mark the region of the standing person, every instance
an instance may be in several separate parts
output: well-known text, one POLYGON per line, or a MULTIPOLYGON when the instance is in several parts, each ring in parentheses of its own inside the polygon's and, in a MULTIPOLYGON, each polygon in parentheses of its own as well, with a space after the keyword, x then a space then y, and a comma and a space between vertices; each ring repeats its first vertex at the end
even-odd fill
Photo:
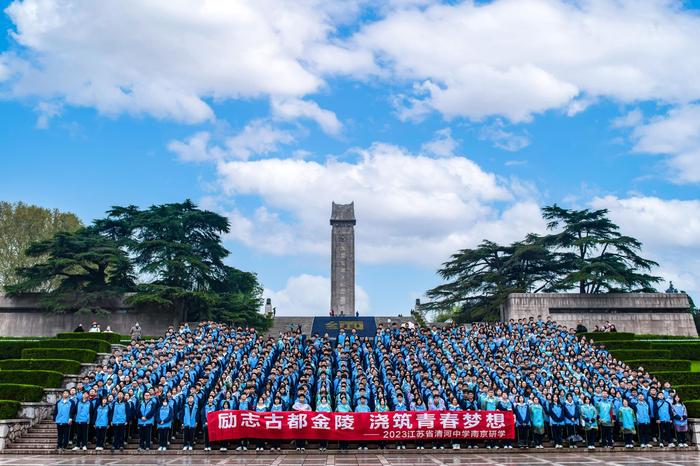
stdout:
POLYGON ((72 450, 87 450, 88 433, 88 429, 92 415, 91 409, 92 405, 88 396, 88 392, 82 392, 82 398, 73 406, 74 413, 71 417, 75 420, 77 439, 76 445, 72 450))
MULTIPOLYGON (((354 412, 362 413, 366 413, 371 412, 371 409, 367 403, 367 399, 363 396, 364 397, 360 397, 359 402, 354 412)), ((362 441, 358 443, 358 450, 362 449, 363 450, 368 450, 367 442, 362 441)))
POLYGON ((152 399, 149 392, 145 392, 143 402, 139 403, 137 408, 139 433, 139 451, 146 451, 150 450, 151 444, 152 430, 155 420, 155 416, 158 405, 156 400, 152 399))
POLYGON ((161 405, 156 414, 156 424, 158 433, 159 447, 158 451, 166 451, 168 446, 169 432, 172 425, 172 421, 174 416, 173 409, 168 402, 167 398, 163 397, 161 405))
MULTIPOLYGON (((256 405, 254 411, 259 412, 264 412, 268 411, 266 403, 265 396, 263 395, 258 398, 256 405)), ((264 451, 265 443, 265 438, 256 438, 256 451, 264 451)))
POLYGON ((659 446, 664 448, 664 441, 671 448, 675 447, 672 437, 673 433, 672 414, 673 410, 670 403, 665 399, 663 391, 659 391, 655 405, 657 416, 657 422, 659 429, 659 446))
MULTIPOLYGON (((411 410, 415 412, 422 412, 426 411, 426 407, 420 395, 416 395, 413 402, 411 404, 411 410)), ((416 449, 424 449, 424 440, 416 440, 415 445, 416 443, 416 449)))
MULTIPOLYGON (((279 412, 284 411, 284 405, 282 404, 282 400, 280 396, 276 395, 274 399, 273 403, 270 409, 271 412, 279 412)), ((272 439, 270 442, 271 446, 271 450, 275 450, 280 451, 281 443, 280 439, 272 439)))
POLYGON ((518 441, 518 447, 526 449, 528 448, 529 439, 530 417, 530 412, 528 404, 525 402, 524 397, 521 395, 517 397, 517 402, 514 406, 514 411, 518 441))
POLYGON ((619 419, 620 427, 622 431, 625 448, 633 448, 634 444, 633 437, 635 433, 635 423, 636 421, 634 411, 630 406, 627 399, 623 399, 622 404, 619 410, 619 419))
POLYGON ((530 407, 530 415, 533 434, 533 440, 534 448, 539 449, 543 448, 542 442, 545 431, 544 425, 545 417, 545 413, 544 409, 541 405, 538 397, 534 396, 532 401, 532 405, 530 407))
POLYGON ((104 448, 106 433, 109 426, 110 412, 111 408, 106 397, 104 397, 100 400, 100 404, 95 408, 94 417, 94 424, 96 436, 96 451, 102 451, 104 448))
MULTIPOLYGON (((408 407, 405 401, 404 402, 403 394, 399 391, 396 396, 394 403, 394 411, 400 411, 398 412, 408 411, 408 407)), ((405 443, 397 440, 396 445, 397 450, 401 449, 405 449, 405 443)))
POLYGON ((577 436, 576 428, 579 422, 578 406, 574 401, 571 393, 567 393, 566 400, 563 405, 565 417, 565 428, 567 441, 570 448, 577 448, 576 444, 577 436))
POLYGON ((68 443, 70 430, 70 426, 72 422, 73 404, 70 400, 68 391, 64 390, 61 398, 54 406, 53 416, 57 429, 57 449, 61 452, 68 447, 68 443))
MULTIPOLYGON (((450 403, 447 408, 450 411, 462 411, 461 407, 457 399, 454 395, 453 396, 452 394, 450 403)), ((452 442, 452 449, 457 450, 461 449, 461 445, 458 439, 454 438, 452 442)))
POLYGON ((78 325, 74 330, 73 332, 76 333, 80 333, 85 332, 85 331, 82 324, 78 324, 78 325))
POLYGON ((598 414, 596 408, 591 403, 591 398, 585 395, 584 401, 579 410, 582 423, 586 434, 587 448, 592 450, 595 449, 595 444, 598 428, 598 420, 597 422, 598 414))
POLYGON ((193 450, 194 440, 194 435, 197 423, 197 406, 194 401, 194 396, 190 395, 187 400, 187 402, 183 408, 184 443, 183 450, 193 450))
POLYGON ((564 448, 563 447, 562 433, 565 422, 565 417, 564 408, 560 402, 558 395, 554 394, 549 407, 550 426, 552 434, 552 439, 556 449, 564 448))
POLYGON ((88 329, 88 333, 99 333, 100 331, 100 329, 96 321, 93 321, 89 330, 88 329))
POLYGON ((649 443, 650 428, 651 422, 650 408, 643 394, 639 394, 637 402, 635 405, 635 412, 636 416, 640 446, 642 448, 648 448, 651 446, 649 443))
MULTIPOLYGON (((301 411, 306 412, 311 411, 311 406, 306 402, 306 398, 303 393, 298 396, 298 401, 295 402, 292 407, 292 410, 297 411, 301 411)), ((306 441, 305 439, 297 439, 296 442, 296 451, 305 451, 306 441)))
POLYGON ((116 449, 123 451, 124 447, 125 433, 126 426, 130 417, 129 407, 127 402, 124 399, 124 395, 122 391, 118 392, 117 399, 113 402, 111 418, 111 422, 114 437, 112 445, 112 452, 116 449))
POLYGON ((613 448, 613 431, 614 421, 613 404, 606 390, 602 391, 602 397, 596 405, 596 407, 601 428, 601 443, 604 448, 613 448))
MULTIPOLYGON (((508 396, 507 392, 504 391, 501 396, 501 398, 497 406, 497 410, 502 411, 513 413, 513 404, 510 400, 508 396)), ((503 449, 512 449, 512 440, 503 440, 503 449)))
POLYGON ((140 326, 138 322, 137 322, 131 327, 130 332, 130 336, 132 340, 140 340, 142 335, 142 331, 140 326))
POLYGON ((686 406, 682 402, 679 396, 675 394, 672 407, 674 428, 676 432, 678 445, 680 447, 687 447, 686 438, 688 427, 688 415, 686 406))
MULTIPOLYGON (((322 412, 327 413, 332 412, 332 408, 330 404, 326 395, 322 395, 320 400, 316 407, 316 412, 322 412)), ((324 452, 327 450, 328 443, 328 439, 321 439, 320 444, 319 451, 324 452)))
POLYGON ((211 444, 209 439, 208 428, 208 414, 217 410, 214 401, 214 396, 210 395, 208 398, 207 403, 204 407, 201 414, 201 424, 204 434, 204 451, 211 451, 211 444))

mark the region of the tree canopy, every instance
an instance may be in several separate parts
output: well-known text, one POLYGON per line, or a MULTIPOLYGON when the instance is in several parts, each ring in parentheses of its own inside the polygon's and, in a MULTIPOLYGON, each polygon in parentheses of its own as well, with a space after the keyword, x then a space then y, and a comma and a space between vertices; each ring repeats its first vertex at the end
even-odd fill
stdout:
MULTIPOLYGON (((45 260, 47 256, 30 256, 25 253, 27 249, 32 243, 48 239, 58 232, 72 232, 82 227, 82 223, 75 214, 26 204, 21 202, 13 204, 9 202, 0 201, 0 287, 16 284, 18 280, 15 270, 36 264, 45 260)), ((44 290, 50 289, 56 283, 48 282, 42 285, 44 290)))
POLYGON ((213 212, 199 209, 190 200, 179 203, 156 205, 142 210, 135 206, 112 207, 105 218, 94 221, 93 225, 80 231, 73 236, 58 234, 49 240, 31 245, 31 254, 45 254, 48 258, 45 262, 17 270, 24 281, 7 289, 11 294, 27 291, 48 280, 59 280, 60 286, 43 294, 43 300, 50 309, 61 310, 93 309, 97 305, 86 306, 83 297, 90 293, 90 302, 106 308, 118 296, 126 295, 129 303, 167 309, 177 313, 183 321, 210 319, 263 326, 269 324, 259 311, 262 301, 262 288, 255 275, 223 264, 229 252, 223 245, 221 235, 229 232, 229 224, 226 218, 213 212))
POLYGON ((542 209, 543 218, 547 219, 549 235, 528 234, 523 240, 507 245, 501 245, 486 240, 476 247, 457 251, 438 271, 438 275, 447 282, 427 291, 429 301, 423 308, 445 317, 451 317, 458 321, 498 320, 500 307, 510 293, 525 292, 551 292, 576 290, 581 293, 654 291, 653 285, 661 279, 648 273, 657 264, 638 255, 642 243, 632 237, 621 235, 618 227, 607 216, 607 210, 569 210, 553 205, 542 209))

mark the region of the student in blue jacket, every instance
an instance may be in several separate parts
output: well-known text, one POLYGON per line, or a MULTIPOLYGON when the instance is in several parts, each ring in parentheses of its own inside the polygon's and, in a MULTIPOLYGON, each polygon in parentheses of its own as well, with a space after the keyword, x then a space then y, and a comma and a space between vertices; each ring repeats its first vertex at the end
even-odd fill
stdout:
POLYGON ((61 398, 54 406, 53 416, 57 429, 57 449, 60 451, 67 448, 69 439, 70 427, 72 420, 73 403, 69 400, 69 392, 64 390, 61 398))
POLYGON ((529 405, 525 402, 524 397, 519 395, 513 409, 515 417, 515 422, 517 431, 518 443, 518 447, 527 449, 529 440, 530 414, 529 405))
POLYGON ((673 410, 671 404, 666 400, 662 391, 657 394, 657 399, 655 403, 657 423, 659 430, 659 446, 664 448, 664 442, 670 447, 674 447, 673 438, 673 427, 672 420, 673 410))
POLYGON ((92 405, 88 397, 88 392, 83 392, 80 400, 74 404, 72 417, 74 420, 76 427, 77 440, 76 445, 72 450, 87 450, 88 430, 92 414, 91 410, 92 405))
POLYGON ((183 407, 183 416, 184 438, 184 443, 183 450, 192 450, 194 443, 194 434, 197 424, 198 408, 194 400, 194 396, 190 395, 187 400, 187 402, 183 407))
POLYGON ((651 420, 651 410, 643 394, 639 394, 637 403, 635 405, 635 411, 639 434, 640 448, 650 448, 649 440, 651 420))
POLYGON ((123 392, 118 392, 117 398, 113 403, 111 413, 111 422, 114 437, 112 447, 113 452, 115 449, 124 450, 124 441, 125 429, 130 416, 129 407, 128 403, 124 400, 124 396, 123 392))
POLYGON ((173 410, 170 406, 167 398, 163 398, 162 402, 156 413, 156 424, 158 432, 159 447, 159 451, 163 451, 167 450, 169 439, 169 432, 172 425, 173 417, 173 410))
POLYGON ((204 433, 204 451, 211 451, 211 445, 209 440, 207 415, 211 412, 215 412, 217 410, 216 405, 214 398, 211 394, 208 398, 207 403, 202 410, 201 415, 201 423, 202 429, 204 433))
POLYGON ((576 448, 576 442, 577 434, 576 427, 579 422, 579 418, 578 407, 571 393, 566 394, 566 400, 563 404, 565 419, 565 423, 566 437, 568 442, 569 448, 576 448))
POLYGON ((137 411, 139 431, 139 451, 146 450, 146 451, 150 450, 151 444, 152 429, 155 421, 155 416, 158 405, 157 401, 151 397, 150 392, 145 392, 143 401, 138 406, 137 411))
POLYGON ((109 426, 110 418, 110 407, 108 403, 108 399, 105 397, 100 400, 100 404, 95 408, 94 417, 94 424, 96 435, 96 451, 102 451, 104 448, 106 433, 109 426))
POLYGON ((675 395, 672 406, 673 414, 673 422, 677 437, 678 447, 687 447, 686 438, 686 434, 688 430, 688 414, 685 406, 678 395, 675 395))
POLYGON ((554 394, 552 398, 552 402, 550 403, 548 412, 550 419, 550 425, 552 433, 552 440, 557 450, 563 447, 562 432, 565 422, 565 418, 564 409, 561 403, 560 403, 558 395, 554 394))

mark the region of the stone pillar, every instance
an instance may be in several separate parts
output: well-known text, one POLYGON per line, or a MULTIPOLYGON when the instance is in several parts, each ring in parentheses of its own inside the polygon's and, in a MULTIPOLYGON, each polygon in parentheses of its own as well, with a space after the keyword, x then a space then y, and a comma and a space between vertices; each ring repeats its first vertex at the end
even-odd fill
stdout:
POLYGON ((342 205, 333 202, 330 223, 332 227, 331 249, 331 309, 336 316, 342 315, 351 316, 355 314, 355 265, 354 242, 354 228, 356 221, 354 214, 354 203, 342 205))

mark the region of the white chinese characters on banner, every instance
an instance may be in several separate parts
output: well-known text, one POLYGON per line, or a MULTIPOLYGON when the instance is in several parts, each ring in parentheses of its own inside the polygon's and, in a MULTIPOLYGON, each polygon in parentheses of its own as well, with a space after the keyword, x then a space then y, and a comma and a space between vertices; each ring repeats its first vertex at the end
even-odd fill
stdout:
POLYGON ((219 413, 218 420, 218 429, 229 429, 236 428, 237 424, 237 417, 233 413, 229 412, 219 413))
POLYGON ((320 430, 330 430, 330 417, 324 414, 320 413, 311 418, 312 424, 310 428, 320 430))
POLYGON ((478 426, 481 421, 481 415, 477 412, 472 413, 468 412, 463 415, 464 427, 466 429, 470 429, 478 426))
POLYGON ((389 430, 389 415, 380 413, 371 413, 370 416, 370 430, 389 430))
POLYGON ((493 412, 495 413, 488 413, 486 417, 486 426, 491 429, 501 429, 505 427, 505 417, 503 413, 493 412))

